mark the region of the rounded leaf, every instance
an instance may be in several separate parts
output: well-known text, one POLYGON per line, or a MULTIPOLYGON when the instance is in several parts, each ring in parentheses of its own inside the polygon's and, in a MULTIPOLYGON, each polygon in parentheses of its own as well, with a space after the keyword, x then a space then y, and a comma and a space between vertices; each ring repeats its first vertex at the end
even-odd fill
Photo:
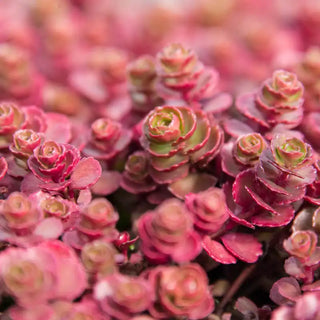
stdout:
POLYGON ((89 187, 93 185, 97 182, 101 175, 102 171, 100 163, 98 161, 91 157, 87 158, 83 158, 82 161, 81 159, 73 171, 71 175, 71 185, 70 183, 71 188, 76 189, 84 189, 89 187))
POLYGON ((222 236, 221 239, 226 248, 235 256, 244 261, 250 263, 256 262, 263 252, 262 249, 262 244, 258 242, 256 238, 253 235, 240 233, 229 233, 222 236))

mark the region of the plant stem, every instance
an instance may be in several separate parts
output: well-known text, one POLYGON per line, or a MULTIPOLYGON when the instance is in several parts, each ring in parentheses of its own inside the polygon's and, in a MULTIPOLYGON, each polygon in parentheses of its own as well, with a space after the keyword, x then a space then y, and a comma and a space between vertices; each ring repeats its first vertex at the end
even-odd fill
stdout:
POLYGON ((220 317, 223 312, 224 308, 232 298, 234 295, 236 293, 243 283, 255 268, 257 264, 252 264, 244 269, 236 279, 233 283, 231 287, 223 298, 217 309, 216 314, 220 317))

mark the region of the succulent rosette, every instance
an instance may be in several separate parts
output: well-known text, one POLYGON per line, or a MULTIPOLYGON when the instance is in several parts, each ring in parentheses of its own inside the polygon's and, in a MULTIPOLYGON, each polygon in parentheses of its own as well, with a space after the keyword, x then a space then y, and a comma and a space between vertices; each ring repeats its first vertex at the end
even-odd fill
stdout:
POLYGON ((297 126, 301 123, 303 116, 303 110, 302 106, 304 101, 303 97, 304 89, 302 83, 298 80, 296 75, 287 71, 282 70, 278 70, 273 73, 272 78, 268 79, 263 83, 261 88, 255 93, 245 94, 238 97, 236 102, 236 106, 241 113, 248 118, 264 128, 269 129, 279 124, 283 124, 289 128, 293 128, 297 126))
POLYGON ((302 198, 305 194, 305 187, 313 182, 316 177, 316 172, 313 166, 313 154, 311 146, 293 135, 287 134, 278 135, 272 139, 270 149, 265 150, 260 158, 260 161, 257 167, 256 172, 258 180, 263 183, 264 186, 275 193, 279 193, 279 197, 283 199, 283 203, 287 202, 286 198, 290 201, 296 201, 302 198))
MULTIPOLYGON (((307 230, 303 231, 297 231, 293 232, 291 236, 283 242, 284 249, 291 255, 297 257, 302 260, 310 258, 310 257, 315 251, 318 239, 317 234, 314 232, 310 230, 307 230)), ((320 255, 319 258, 320 260, 320 255)))
POLYGON ((284 240, 283 245, 284 249, 291 255, 285 262, 284 266, 286 273, 297 279, 302 280, 306 283, 311 285, 313 281, 320 262, 320 247, 317 246, 318 238, 317 234, 312 230, 298 230, 293 232, 289 238, 284 240))
POLYGON ((122 126, 120 123, 115 121, 108 118, 99 118, 92 123, 90 136, 86 145, 83 151, 84 154, 88 156, 92 156, 99 160, 109 160, 113 158, 122 151, 128 146, 131 140, 132 135, 131 131, 124 128, 122 126))
POLYGON ((197 77, 200 75, 203 69, 203 65, 198 59, 195 53, 191 49, 187 49, 181 44, 177 43, 173 43, 163 48, 158 54, 157 57, 159 71, 159 76, 163 85, 172 90, 189 90, 193 88, 196 84, 197 77))
POLYGON ((48 252, 45 252, 31 248, 26 250, 19 248, 11 248, 0 255, 1 266, 0 269, 0 276, 5 289, 8 292, 17 298, 20 304, 26 306, 33 301, 44 302, 52 297, 52 291, 55 280, 55 267, 53 256, 52 258, 48 252))
POLYGON ((229 210, 226 203, 225 195, 222 189, 216 188, 210 188, 205 191, 196 194, 192 193, 187 194, 185 200, 186 206, 193 216, 194 224, 195 228, 200 232, 204 234, 211 234, 216 232, 220 230, 229 217, 229 210))
POLYGON ((149 310, 152 316, 158 319, 185 317, 192 320, 204 318, 214 310, 214 301, 209 290, 207 276, 203 269, 197 264, 188 264, 181 266, 176 266, 158 267, 149 271, 149 280, 153 285, 156 291, 156 300, 149 310))
POLYGON ((83 207, 80 214, 80 218, 77 222, 74 229, 64 233, 64 241, 70 245, 75 248, 80 249, 87 243, 91 241, 95 240, 99 238, 105 238, 108 242, 116 239, 118 235, 118 231, 114 228, 119 218, 118 214, 112 205, 107 199, 103 198, 96 198, 88 204, 83 207))
POLYGON ((205 68, 196 55, 192 50, 186 48, 182 45, 178 43, 173 43, 163 48, 157 55, 158 73, 160 82, 163 88, 164 94, 174 95, 174 92, 180 93, 186 101, 198 100, 211 94, 217 85, 218 75, 214 69, 205 68))
POLYGON ((75 225, 79 217, 80 211, 79 206, 72 201, 64 199, 59 196, 52 196, 46 193, 40 192, 38 194, 33 196, 37 202, 39 210, 41 211, 44 217, 48 218, 53 217, 59 219, 63 225, 63 229, 66 230, 72 229, 75 225))
POLYGON ((33 156, 29 158, 28 163, 30 169, 36 177, 40 179, 45 182, 65 182, 66 178, 70 175, 73 169, 78 163, 80 160, 80 154, 78 150, 71 145, 62 145, 57 143, 53 141, 46 141, 40 146, 35 149, 33 153, 33 156))
POLYGON ((0 94, 2 98, 6 98, 10 97, 17 99, 23 98, 27 96, 34 91, 35 82, 36 78, 31 64, 28 57, 27 53, 23 49, 11 44, 7 43, 2 43, 0 46, 0 94))
POLYGON ((147 153, 143 151, 136 151, 129 156, 126 162, 124 171, 122 174, 121 187, 127 191, 131 193, 136 194, 148 192, 153 191, 156 187, 156 183, 152 179, 149 174, 149 158, 147 153))
POLYGON ((27 306, 35 301, 41 303, 54 299, 73 299, 79 296, 83 291, 87 285, 84 270, 74 251, 60 241, 46 241, 37 246, 26 249, 12 248, 1 253, 0 258, 0 276, 6 290, 17 298, 20 305, 27 306))
POLYGON ((310 47, 305 53, 297 65, 295 70, 299 78, 303 84, 305 88, 305 102, 304 107, 307 112, 314 111, 319 111, 320 93, 320 83, 319 79, 320 71, 320 47, 310 47))
POLYGON ((6 200, 3 200, 0 206, 0 238, 3 240, 15 245, 22 247, 28 247, 32 245, 37 244, 47 239, 56 239, 63 233, 63 223, 55 217, 46 217, 37 204, 38 194, 27 196, 20 192, 12 192, 6 200))
POLYGON ((126 73, 126 69, 128 62, 128 57, 127 52, 118 48, 114 47, 94 47, 89 54, 88 61, 89 67, 94 70, 98 71, 103 81, 107 85, 112 85, 116 84, 125 80, 126 73))
MULTIPOLYGON (((32 105, 33 106, 29 106, 23 107, 21 109, 25 116, 25 123, 24 123, 22 128, 20 129, 30 129, 36 132, 45 132, 48 128, 48 121, 50 121, 51 114, 46 113, 41 109, 36 106, 32 105)), ((59 129, 62 131, 66 130, 65 129, 60 127, 59 129)), ((59 137, 57 134, 56 138, 59 139, 59 137)), ((60 125, 61 127, 61 122, 60 125)))
POLYGON ((7 148, 12 140, 12 134, 23 125, 25 120, 25 116, 21 109, 14 103, 10 102, 1 102, 0 105, 0 148, 7 148))
POLYGON ((27 168, 27 161, 30 156, 33 155, 33 150, 41 144, 43 143, 44 139, 44 135, 40 133, 35 132, 30 129, 21 129, 23 130, 18 130, 14 133, 13 137, 13 141, 9 148, 12 153, 15 157, 17 164, 23 166, 21 167, 27 168))
POLYGON ((80 159, 80 153, 78 149, 69 144, 60 144, 49 140, 34 149, 33 154, 28 160, 28 166, 29 168, 36 178, 40 180, 40 188, 51 190, 62 190, 69 186, 74 189, 84 189, 89 187, 97 181, 101 174, 101 167, 97 160, 90 158, 86 158, 80 159))
POLYGON ((81 218, 77 227, 78 230, 88 235, 97 236, 102 236, 114 227, 119 218, 118 214, 115 210, 111 203, 107 199, 101 198, 96 198, 89 203, 81 212, 81 218))
POLYGON ((223 171, 229 175, 234 177, 243 170, 252 167, 258 163, 262 151, 268 146, 265 140, 259 133, 251 133, 249 134, 239 136, 236 141, 231 141, 225 144, 224 145, 221 151, 222 163, 222 167, 223 171))
MULTIPOLYGON (((303 198, 306 192, 306 186, 312 183, 316 177, 316 172, 313 166, 312 147, 291 133, 277 135, 272 139, 270 148, 265 149, 260 157, 259 162, 254 169, 249 169, 238 174, 233 186, 233 195, 235 202, 244 207, 249 207, 254 203, 270 212, 274 219, 275 224, 277 219, 283 217, 283 222, 288 223, 293 217, 288 205, 303 198), (281 210, 282 214, 276 214, 280 212, 281 210)), ((254 218, 255 223, 268 223, 258 217, 254 218)))
POLYGON ((149 111, 157 105, 162 104, 163 100, 158 94, 156 90, 156 82, 157 76, 156 65, 155 61, 153 57, 148 55, 144 55, 135 60, 128 65, 127 70, 127 76, 129 84, 129 92, 132 102, 134 110, 138 112, 144 113, 149 111))
POLYGON ((165 201, 153 211, 148 212, 142 215, 138 221, 138 229, 141 242, 141 250, 148 260, 155 263, 164 263, 172 260, 176 262, 186 262, 192 260, 201 252, 200 236, 193 230, 192 219, 190 214, 183 203, 176 199, 169 199, 165 201))
POLYGON ((150 173, 153 179, 158 183, 171 183, 187 175, 189 170, 190 164, 204 165, 213 159, 221 149, 224 138, 223 131, 213 118, 200 110, 194 111, 190 108, 186 107, 160 106, 162 107, 157 107, 148 114, 145 119, 143 125, 143 132, 140 141, 145 150, 149 152, 151 167, 150 173))
POLYGON ((10 231, 18 235, 21 234, 27 234, 31 232, 42 218, 41 212, 37 208, 27 196, 20 192, 14 192, 9 195, 9 197, 1 203, 0 210, 0 224, 3 230, 10 231))
POLYGON ((152 291, 150 284, 144 278, 124 275, 116 273, 100 280, 94 287, 94 295, 96 300, 98 300, 101 308, 106 314, 120 320, 127 320, 132 319, 133 316, 147 310, 150 305, 153 298, 152 291))
POLYGON ((99 275, 99 277, 108 275, 113 273, 117 270, 115 258, 116 252, 115 248, 109 243, 103 240, 98 240, 93 241, 88 243, 83 246, 81 253, 81 259, 84 266, 86 270, 89 274, 95 275, 99 275))

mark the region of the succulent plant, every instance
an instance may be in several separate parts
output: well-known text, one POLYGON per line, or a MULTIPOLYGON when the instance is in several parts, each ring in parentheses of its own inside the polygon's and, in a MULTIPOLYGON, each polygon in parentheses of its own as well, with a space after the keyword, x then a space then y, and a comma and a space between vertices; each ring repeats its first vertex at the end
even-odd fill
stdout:
POLYGON ((192 214, 195 228, 201 233, 206 234, 210 234, 215 233, 221 229, 224 223, 228 220, 229 216, 229 210, 225 199, 225 195, 222 189, 216 188, 210 188, 205 191, 195 194, 191 193, 186 195, 185 202, 188 209, 192 214))
POLYGON ((131 140, 132 133, 128 130, 124 129, 121 124, 108 118, 99 118, 92 123, 91 128, 91 133, 85 146, 83 153, 88 156, 92 156, 100 160, 109 160, 113 158, 127 147, 131 140))
POLYGON ((165 263, 171 260, 178 262, 186 262, 192 260, 201 252, 200 236, 193 230, 192 219, 183 203, 176 199, 169 199, 165 201, 153 211, 145 213, 138 221, 138 229, 141 242, 141 250, 148 260, 155 263, 165 263))
POLYGON ((267 79, 262 85, 262 87, 256 92, 239 96, 236 101, 236 108, 246 117, 266 129, 272 128, 279 124, 283 124, 289 128, 297 127, 301 123, 303 115, 303 110, 302 106, 304 101, 303 97, 304 89, 302 83, 298 80, 296 75, 287 71, 282 70, 278 70, 273 73, 272 78, 267 79))
POLYGON ((274 218, 275 227, 279 223, 283 225, 289 223, 293 217, 293 212, 288 205, 303 198, 306 192, 306 186, 314 181, 316 174, 314 167, 312 165, 312 151, 311 147, 293 134, 283 134, 277 136, 272 139, 270 148, 264 150, 255 169, 250 169, 239 173, 233 185, 233 196, 236 203, 247 208, 254 203, 260 208, 257 216, 251 218, 252 223, 263 226, 274 226, 272 221, 274 218), (269 213, 261 213, 261 207, 269 213))
POLYGON ((96 183, 101 174, 101 167, 97 160, 91 157, 80 159, 80 151, 72 145, 68 144, 60 144, 53 141, 45 141, 45 142, 33 150, 33 155, 28 160, 28 166, 34 176, 40 180, 40 187, 47 190, 63 190, 68 187, 76 189, 84 189, 96 183), (90 172, 92 175, 88 178, 86 169, 90 168, 90 172))
POLYGON ((173 182, 187 175, 189 170, 190 164, 205 165, 217 155, 223 143, 224 136, 221 128, 211 116, 199 110, 195 111, 188 107, 158 106, 148 114, 145 119, 143 125, 143 132, 140 141, 145 150, 150 154, 150 161, 151 167, 150 172, 151 176, 156 182, 161 184, 173 182))
POLYGON ((155 318, 186 317, 190 319, 198 319, 206 317, 214 308, 214 301, 209 291, 207 278, 203 270, 198 264, 193 263, 180 266, 176 266, 158 267, 150 271, 148 278, 151 283, 155 286, 156 294, 156 299, 155 304, 150 307, 150 312, 155 318))
POLYGON ((129 91, 130 95, 133 105, 133 110, 139 112, 144 113, 148 112, 156 106, 162 104, 163 100, 158 94, 156 88, 157 73, 155 61, 153 57, 148 55, 144 55, 135 60, 128 65, 127 70, 129 86, 129 91))
POLYGON ((303 84, 305 88, 305 102, 304 107, 306 111, 310 112, 315 112, 319 111, 320 87, 320 83, 318 79, 320 72, 320 51, 319 47, 310 47, 304 54, 296 66, 295 70, 299 78, 303 84))
POLYGON ((171 95, 176 92, 181 94, 182 98, 186 101, 198 100, 205 97, 212 95, 213 91, 217 87, 218 73, 212 68, 205 68, 196 55, 192 50, 185 48, 181 43, 172 43, 161 50, 157 55, 158 74, 160 82, 163 87, 164 94, 171 95))
POLYGON ((126 162, 124 171, 122 174, 121 187, 127 191, 134 194, 144 193, 149 192, 155 190, 157 185, 150 176, 149 171, 149 158, 147 153, 143 151, 136 151, 129 156, 126 162))
POLYGON ((115 273, 100 280, 96 285, 94 289, 94 293, 96 298, 99 302, 101 309, 106 313, 120 320, 130 320, 135 314, 139 314, 147 309, 151 303, 152 299, 152 293, 151 288, 147 281, 141 278, 123 275, 121 274, 115 273))
POLYGON ((230 141, 227 143, 225 143, 221 151, 222 163, 222 168, 224 172, 231 176, 236 177, 237 174, 246 169, 252 167, 256 165, 263 151, 267 146, 265 139, 258 133, 251 133, 239 136, 236 141, 230 141))

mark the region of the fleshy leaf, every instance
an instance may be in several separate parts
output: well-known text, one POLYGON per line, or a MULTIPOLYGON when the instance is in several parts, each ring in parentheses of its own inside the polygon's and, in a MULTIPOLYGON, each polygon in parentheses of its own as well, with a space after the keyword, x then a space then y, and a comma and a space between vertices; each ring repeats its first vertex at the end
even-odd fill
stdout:
POLYGON ((256 262, 263 252, 262 250, 262 246, 253 235, 240 233, 229 233, 222 236, 221 239, 226 248, 235 256, 244 261, 250 263, 256 262))
POLYGON ((209 188, 215 185, 217 181, 217 178, 211 175, 203 173, 192 173, 177 181, 170 184, 168 188, 171 193, 177 197, 181 199, 184 199, 185 195, 189 193, 196 193, 207 190, 209 188))
POLYGON ((78 189, 84 189, 91 186, 96 183, 99 178, 101 175, 102 170, 99 162, 90 156, 89 158, 85 158, 81 160, 80 161, 75 168, 71 175, 71 188, 78 189))
POLYGON ((54 113, 49 113, 51 112, 47 113, 46 112, 46 116, 47 128, 45 132, 46 138, 48 140, 52 140, 59 143, 67 143, 71 140, 72 136, 72 132, 71 123, 69 119, 69 118, 62 114, 54 113))
POLYGON ((245 297, 241 297, 239 298, 238 298, 235 305, 235 309, 237 310, 244 315, 245 318, 254 319, 259 319, 258 309, 256 305, 249 299, 245 297), (255 318, 251 317, 254 315, 255 318))
POLYGON ((1 157, 0 160, 0 180, 4 177, 8 169, 8 165, 4 157, 1 157))
POLYGON ((205 236, 202 242, 202 244, 203 248, 212 259, 223 264, 233 264, 237 262, 237 259, 229 252, 225 248, 222 244, 216 241, 211 239, 209 236, 205 236))
POLYGON ((221 93, 209 100, 210 101, 204 104, 203 110, 209 113, 214 113, 212 114, 219 113, 225 111, 231 107, 233 101, 232 96, 228 93, 221 93))
POLYGON ((267 211, 263 211, 258 213, 258 214, 251 217, 250 220, 251 223, 257 226, 264 227, 277 227, 287 225, 294 217, 294 209, 290 206, 281 206, 273 208, 279 213, 275 215, 267 211))
POLYGON ((236 119, 228 119, 224 121, 223 126, 225 131, 231 136, 236 138, 242 135, 252 133, 255 131, 250 127, 241 121, 236 119))
POLYGON ((57 239, 63 232, 63 225, 60 219, 54 217, 50 217, 43 220, 37 225, 33 233, 35 235, 40 236, 46 239, 57 239))
POLYGON ((118 189, 120 185, 121 175, 119 172, 115 171, 103 171, 97 182, 91 187, 92 192, 97 195, 104 196, 108 195, 112 193, 118 189))
POLYGON ((271 300, 280 305, 284 304, 289 301, 294 301, 299 297, 301 293, 300 286, 298 282, 295 278, 291 277, 284 277, 274 283, 270 291, 270 296, 271 300))

